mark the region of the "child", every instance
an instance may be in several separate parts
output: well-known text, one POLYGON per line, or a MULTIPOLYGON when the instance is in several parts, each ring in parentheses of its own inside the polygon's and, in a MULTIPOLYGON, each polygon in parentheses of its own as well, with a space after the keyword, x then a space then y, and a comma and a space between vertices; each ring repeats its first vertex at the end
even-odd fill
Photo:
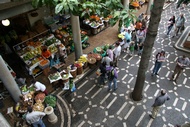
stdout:
POLYGON ((126 42, 125 42, 123 51, 126 52, 128 52, 129 47, 130 43, 130 40, 126 40, 126 42))
POLYGON ((144 45, 142 41, 139 45, 138 43, 138 54, 139 56, 143 54, 142 53, 144 45))
POLYGON ((134 49, 135 45, 134 41, 131 41, 129 48, 129 52, 130 50, 129 55, 132 56, 133 56, 134 52, 134 49))

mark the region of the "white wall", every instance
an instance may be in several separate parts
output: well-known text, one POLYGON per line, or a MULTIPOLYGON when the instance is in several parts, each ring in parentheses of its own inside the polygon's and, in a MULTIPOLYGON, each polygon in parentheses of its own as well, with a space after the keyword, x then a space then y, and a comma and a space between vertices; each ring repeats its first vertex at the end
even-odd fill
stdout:
POLYGON ((43 17, 45 17, 49 15, 50 13, 49 8, 43 7, 41 8, 40 8, 37 10, 36 10, 38 14, 38 16, 37 17, 33 17, 30 15, 31 13, 26 14, 28 15, 28 17, 31 27, 33 26, 35 22, 41 19, 43 20, 43 17))

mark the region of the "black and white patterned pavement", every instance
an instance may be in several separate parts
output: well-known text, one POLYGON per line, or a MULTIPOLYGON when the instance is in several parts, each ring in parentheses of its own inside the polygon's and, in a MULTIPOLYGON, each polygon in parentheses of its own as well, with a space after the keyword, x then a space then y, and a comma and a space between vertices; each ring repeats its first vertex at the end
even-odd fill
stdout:
MULTIPOLYGON (((146 76, 146 81, 145 81, 143 97, 142 101, 135 102, 130 99, 130 94, 133 90, 136 78, 140 60, 140 58, 137 54, 130 58, 126 53, 121 53, 121 58, 119 62, 119 69, 118 90, 109 92, 107 90, 107 84, 102 88, 97 87, 97 77, 95 71, 83 79, 77 84, 77 91, 66 96, 62 95, 63 91, 59 91, 58 97, 63 104, 58 106, 59 111, 65 110, 61 114, 62 119, 67 119, 66 123, 59 125, 62 127, 62 125, 69 127, 173 127, 177 124, 182 124, 189 121, 190 111, 190 93, 189 95, 190 87, 190 72, 188 67, 179 78, 177 85, 175 82, 169 81, 169 77, 172 75, 174 68, 176 64, 175 61, 177 57, 184 54, 189 56, 189 53, 183 51, 183 48, 180 50, 183 38, 179 38, 177 37, 173 38, 170 36, 166 36, 167 22, 172 15, 178 16, 181 12, 185 14, 186 21, 185 25, 188 26, 190 23, 190 8, 181 9, 177 10, 173 4, 167 8, 163 11, 161 20, 159 28, 159 32, 155 43, 152 52, 152 57, 150 61, 148 70, 146 76), (166 102, 155 119, 150 119, 149 115, 147 115, 151 113, 151 105, 153 104, 155 97, 160 94, 160 89, 166 89, 171 98, 168 102, 166 102), (153 69, 155 58, 156 53, 162 50, 166 51, 166 61, 161 68, 159 72, 159 76, 151 76, 151 70, 153 69), (178 39, 181 39, 179 43, 178 39)), ((185 36, 188 31, 186 30, 185 36)))

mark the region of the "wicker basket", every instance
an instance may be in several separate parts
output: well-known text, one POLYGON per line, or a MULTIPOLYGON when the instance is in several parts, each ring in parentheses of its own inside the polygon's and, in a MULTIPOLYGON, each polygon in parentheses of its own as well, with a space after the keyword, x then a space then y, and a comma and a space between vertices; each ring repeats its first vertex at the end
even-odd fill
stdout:
POLYGON ((96 63, 96 59, 91 57, 89 59, 88 57, 88 62, 89 68, 93 68, 96 64, 94 63, 96 63))
POLYGON ((86 69, 88 66, 88 62, 85 62, 83 66, 83 69, 86 69))
POLYGON ((77 75, 79 75, 83 73, 83 67, 77 67, 77 75))
POLYGON ((73 70, 70 70, 70 74, 74 77, 72 78, 76 78, 77 72, 77 66, 76 68, 75 66, 73 70))

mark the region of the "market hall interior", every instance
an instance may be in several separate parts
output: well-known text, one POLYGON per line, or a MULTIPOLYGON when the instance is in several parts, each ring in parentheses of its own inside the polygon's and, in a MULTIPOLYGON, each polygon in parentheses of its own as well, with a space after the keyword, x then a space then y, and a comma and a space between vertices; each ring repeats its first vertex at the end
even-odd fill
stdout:
MULTIPOLYGON (((102 46, 102 44, 108 44, 112 45, 114 43, 118 40, 118 28, 116 24, 115 26, 106 28, 106 29, 99 33, 98 34, 89 36, 88 42, 90 45, 90 46, 83 50, 83 54, 87 54, 93 51, 95 47, 102 46)), ((16 74, 26 79, 27 86, 31 84, 31 81, 34 77, 28 74, 28 72, 25 67, 25 64, 21 61, 17 53, 11 52, 13 53, 5 54, 4 53, 3 58, 9 65, 14 71, 16 74)), ((54 89, 50 83, 47 76, 46 77, 43 73, 34 78, 36 79, 36 80, 41 82, 46 85, 48 92, 50 93, 54 91, 54 89)), ((6 114, 7 108, 12 106, 13 104, 14 106, 14 102, 10 96, 3 100, 4 106, 4 107, 0 109, 1 113, 6 114)), ((68 66, 75 62, 75 54, 74 52, 70 54, 69 54, 66 59, 65 58, 66 64, 60 69, 64 69, 68 66)), ((137 10, 136 14, 137 16, 143 12, 145 12, 147 5, 146 7, 146 3, 140 10, 137 10)), ((40 31, 44 31, 45 28, 43 27, 39 27, 38 29, 40 33, 40 31)), ((25 21, 22 21, 17 17, 13 19, 15 20, 19 20, 17 22, 25 22, 25 21)), ((57 71, 53 68, 52 68, 50 73, 57 71)), ((1 89, 5 89, 4 88, 1 82, 1 89)), ((27 17, 22 17, 23 20, 27 17)), ((20 32, 22 29, 23 28, 20 28, 20 32)), ((34 33, 29 33, 32 34, 34 33)))

